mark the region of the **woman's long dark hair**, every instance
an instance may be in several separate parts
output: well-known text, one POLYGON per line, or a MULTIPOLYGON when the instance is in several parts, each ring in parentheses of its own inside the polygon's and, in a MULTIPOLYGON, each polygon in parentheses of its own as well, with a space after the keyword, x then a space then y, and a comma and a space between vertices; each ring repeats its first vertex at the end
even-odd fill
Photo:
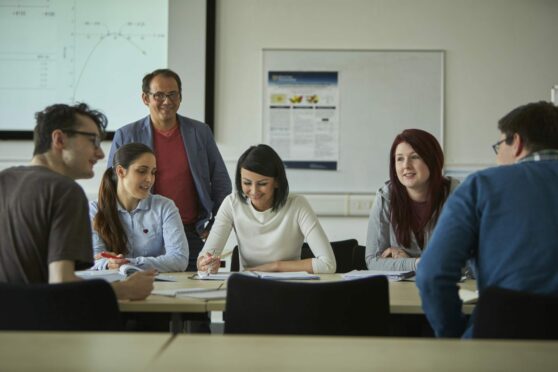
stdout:
POLYGON ((249 171, 268 177, 273 177, 278 186, 274 192, 274 197, 272 207, 272 211, 277 211, 286 203, 289 192, 289 187, 284 165, 281 159, 272 147, 264 144, 249 147, 240 157, 237 163, 235 182, 236 189, 239 197, 247 202, 247 198, 242 191, 241 178, 241 169, 243 168, 249 171))
POLYGON ((430 173, 429 180, 429 184, 426 201, 427 208, 430 212, 430 219, 426 220, 422 226, 418 226, 419 230, 424 229, 428 223, 436 223, 439 214, 449 194, 450 187, 450 183, 449 179, 443 177, 444 156, 441 148, 435 137, 431 134, 425 131, 418 129, 407 129, 397 135, 392 145, 390 153, 390 214, 391 222, 394 227, 396 238, 398 243, 405 247, 409 247, 411 240, 411 235, 413 223, 412 202, 405 187, 399 181, 395 167, 395 152, 398 145, 404 142, 408 143, 422 159, 428 167, 430 173))
POLYGON ((130 143, 119 148, 114 155, 112 167, 109 167, 104 173, 101 182, 98 195, 98 209, 92 224, 99 236, 104 242, 108 250, 118 254, 126 255, 128 252, 128 238, 118 215, 117 202, 117 176, 115 172, 116 167, 119 165, 126 169, 143 154, 148 153, 154 154, 153 150, 144 144, 138 143, 130 143))

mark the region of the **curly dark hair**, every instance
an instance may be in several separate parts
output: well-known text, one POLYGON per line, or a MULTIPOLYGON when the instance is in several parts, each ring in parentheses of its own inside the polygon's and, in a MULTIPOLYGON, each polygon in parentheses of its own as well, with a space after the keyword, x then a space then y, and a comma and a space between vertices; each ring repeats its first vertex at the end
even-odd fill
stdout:
MULTIPOLYGON (((108 122, 106 116, 98 111, 90 109, 88 105, 84 103, 78 103, 75 105, 59 104, 55 104, 47 107, 43 110, 35 114, 36 121, 36 125, 34 129, 34 150, 33 155, 42 154, 50 150, 52 143, 52 132, 55 130, 65 130, 74 129, 78 123, 77 115, 87 116, 93 120, 97 126, 100 133, 101 139, 105 137, 105 132, 108 122)), ((68 136, 73 136, 69 131, 68 136)))

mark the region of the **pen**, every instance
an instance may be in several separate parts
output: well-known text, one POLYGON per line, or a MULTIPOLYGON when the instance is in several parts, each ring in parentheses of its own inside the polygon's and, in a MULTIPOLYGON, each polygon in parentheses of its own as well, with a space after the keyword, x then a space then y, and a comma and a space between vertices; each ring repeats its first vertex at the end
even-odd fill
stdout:
POLYGON ((233 250, 227 252, 218 256, 215 256, 215 251, 214 249, 207 252, 211 261, 213 261, 215 257, 219 257, 219 260, 223 260, 222 259, 227 257, 233 253, 233 250))
MULTIPOLYGON (((233 250, 229 250, 231 251, 227 251, 226 253, 222 253, 219 257, 220 257, 220 259, 226 258, 227 257, 233 253, 233 250)), ((214 256, 215 254, 215 250, 210 250, 212 251, 208 252, 211 256, 214 256)))
POLYGON ((233 250, 231 250, 225 253, 220 255, 221 260, 222 259, 227 257, 233 253, 233 250))
POLYGON ((122 257, 119 257, 116 255, 106 252, 101 252, 100 255, 101 257, 111 259, 126 259, 122 257))
POLYGON ((209 276, 211 273, 211 265, 210 265, 214 259, 215 249, 212 249, 209 253, 208 251, 209 258, 208 256, 209 262, 210 263, 206 263, 206 273, 205 271, 206 276, 209 276))
MULTIPOLYGON (((227 252, 218 256, 215 256, 215 249, 213 249, 208 252, 209 257, 210 261, 211 264, 214 260, 215 262, 215 257, 219 257, 219 261, 220 261, 224 258, 232 254, 233 252, 233 250, 227 252)), ((207 264, 207 272, 204 274, 207 276, 211 275, 211 268, 210 264, 207 264)))

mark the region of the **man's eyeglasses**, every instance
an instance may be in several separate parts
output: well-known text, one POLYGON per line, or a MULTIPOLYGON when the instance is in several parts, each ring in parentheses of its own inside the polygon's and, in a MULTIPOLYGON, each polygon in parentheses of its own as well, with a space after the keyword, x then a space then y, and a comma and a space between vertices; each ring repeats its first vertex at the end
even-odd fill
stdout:
POLYGON ((146 93, 153 97, 155 101, 160 102, 164 102, 166 98, 168 98, 172 101, 176 101, 179 97, 180 96, 179 92, 175 91, 173 91, 169 93, 159 92, 154 93, 150 92, 146 93))
POLYGON ((94 139, 93 143, 96 149, 100 148, 101 143, 101 139, 98 135, 98 134, 91 132, 80 131, 71 129, 64 129, 63 132, 73 134, 77 134, 86 136, 90 137, 94 139))
POLYGON ((505 138, 501 140, 492 145, 492 147, 496 155, 497 155, 500 147, 502 143, 503 143, 509 139, 507 138, 505 138))

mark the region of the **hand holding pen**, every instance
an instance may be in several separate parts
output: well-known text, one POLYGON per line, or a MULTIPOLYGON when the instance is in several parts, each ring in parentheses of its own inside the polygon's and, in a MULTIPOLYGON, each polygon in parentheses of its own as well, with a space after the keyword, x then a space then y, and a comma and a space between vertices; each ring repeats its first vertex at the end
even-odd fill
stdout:
POLYGON ((198 265, 198 271, 203 273, 207 275, 217 273, 219 269, 220 265, 221 258, 219 255, 215 255, 215 250, 205 253, 201 258, 198 265))
POLYGON ((211 274, 216 274, 221 266, 221 260, 226 257, 227 257, 233 253, 233 250, 226 252, 216 256, 215 254, 215 250, 211 250, 211 251, 204 253, 204 255, 198 257, 198 261, 197 265, 198 271, 198 275, 200 278, 204 278, 211 274))
POLYGON ((94 256, 96 260, 97 259, 104 258, 108 259, 107 262, 107 268, 110 269, 117 269, 122 265, 129 263, 130 261, 125 258, 122 254, 115 255, 114 253, 104 251, 94 256))

